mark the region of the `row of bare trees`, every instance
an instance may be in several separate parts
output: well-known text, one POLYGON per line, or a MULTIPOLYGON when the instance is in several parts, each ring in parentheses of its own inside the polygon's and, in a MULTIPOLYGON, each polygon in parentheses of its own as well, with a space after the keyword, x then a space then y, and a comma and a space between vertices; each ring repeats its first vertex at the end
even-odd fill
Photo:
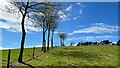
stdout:
POLYGON ((42 45, 42 51, 46 52, 46 38, 45 40, 46 36, 46 32, 48 32, 47 36, 48 34, 47 39, 47 50, 49 50, 49 47, 50 35, 52 32, 51 43, 52 48, 53 46, 53 40, 54 32, 56 29, 58 25, 59 24, 55 21, 59 18, 58 11, 60 10, 56 7, 60 4, 53 3, 47 2, 49 3, 44 3, 48 5, 45 5, 41 8, 38 9, 41 11, 37 11, 37 13, 32 14, 30 18, 31 20, 32 18, 32 20, 35 24, 37 27, 41 27, 43 31, 43 39, 42 43, 43 47, 42 45))
MULTIPOLYGON (((57 20, 58 19, 59 19, 58 11, 62 10, 62 4, 57 2, 56 3, 54 2, 55 3, 51 2, 34 2, 36 1, 30 2, 29 0, 25 2, 20 1, 22 2, 18 2, 8 1, 10 2, 12 6, 14 6, 15 9, 9 8, 7 8, 10 14, 11 12, 16 13, 20 13, 22 16, 21 22, 22 36, 21 43, 20 52, 18 60, 18 62, 22 62, 22 60, 24 48, 25 39, 26 35, 25 25, 25 21, 26 19, 24 18, 27 18, 34 24, 36 28, 42 28, 42 34, 43 32, 42 37, 43 35, 42 44, 42 51, 46 52, 46 49, 49 50, 50 33, 52 35, 51 38, 51 44, 52 48, 53 46, 54 41, 53 43, 54 32, 56 29, 58 25, 57 20), (46 32, 48 32, 47 41, 47 49, 46 46, 46 32)), ((64 42, 63 44, 65 37, 66 39, 66 34, 64 33, 60 33, 59 35, 61 39, 61 45, 65 46, 64 45, 64 42)))

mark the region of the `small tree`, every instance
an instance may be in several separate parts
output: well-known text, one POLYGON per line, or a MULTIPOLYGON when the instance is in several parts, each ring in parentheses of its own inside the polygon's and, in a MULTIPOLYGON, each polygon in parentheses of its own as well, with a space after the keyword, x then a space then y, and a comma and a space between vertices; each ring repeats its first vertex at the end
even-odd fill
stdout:
POLYGON ((64 41, 67 37, 67 34, 64 32, 59 32, 59 34, 61 46, 66 46, 64 45, 64 41))

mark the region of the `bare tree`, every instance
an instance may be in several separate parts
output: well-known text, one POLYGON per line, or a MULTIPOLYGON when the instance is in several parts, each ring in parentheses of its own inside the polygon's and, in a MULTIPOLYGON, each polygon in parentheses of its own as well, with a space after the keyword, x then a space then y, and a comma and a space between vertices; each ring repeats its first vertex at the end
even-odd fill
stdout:
POLYGON ((25 2, 22 2, 24 1, 18 2, 9 1, 11 4, 12 5, 17 9, 13 9, 9 8, 9 5, 7 9, 9 10, 8 11, 16 13, 15 11, 18 10, 17 14, 18 13, 20 13, 22 16, 21 24, 22 28, 22 36, 21 43, 20 52, 18 60, 18 62, 22 62, 22 58, 23 54, 24 46, 26 34, 24 23, 25 23, 25 18, 30 16, 29 15, 29 14, 37 11, 38 8, 43 7, 40 5, 45 3, 40 2, 42 3, 34 2, 29 2, 29 0, 25 2))
POLYGON ((64 45, 64 41, 67 37, 67 34, 64 32, 59 32, 59 34, 61 46, 66 46, 64 45))

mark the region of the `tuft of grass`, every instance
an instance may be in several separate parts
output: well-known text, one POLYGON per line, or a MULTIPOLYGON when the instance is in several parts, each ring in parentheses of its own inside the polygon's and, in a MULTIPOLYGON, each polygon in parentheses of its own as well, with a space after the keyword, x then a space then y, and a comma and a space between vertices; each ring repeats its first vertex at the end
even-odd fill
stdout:
MULTIPOLYGON (((10 58, 10 63, 12 63, 18 60, 20 49, 11 49, 10 58)), ((25 48, 24 51, 23 56, 23 60, 25 59, 29 59, 27 58, 32 57, 33 52, 33 48, 25 48)), ((7 66, 7 62, 8 58, 7 60, 8 56, 8 50, 2 50, 2 66, 7 66)), ((40 50, 41 52, 41 48, 36 48, 35 50, 35 54, 36 56, 39 52, 40 50)))

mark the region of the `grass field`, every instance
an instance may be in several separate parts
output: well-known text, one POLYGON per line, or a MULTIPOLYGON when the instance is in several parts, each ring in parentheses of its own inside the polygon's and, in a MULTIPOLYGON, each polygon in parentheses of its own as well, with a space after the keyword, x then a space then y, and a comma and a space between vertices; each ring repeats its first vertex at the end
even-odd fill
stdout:
POLYGON ((27 63, 32 65, 35 66, 118 66, 118 47, 116 46, 80 46, 78 47, 57 47, 52 50, 50 50, 50 51, 35 59, 27 63))
MULTIPOLYGON (((118 66, 118 46, 78 46, 74 47, 76 46, 69 47, 71 46, 68 46, 64 47, 57 47, 53 49, 50 50, 41 56, 28 62, 28 64, 32 65, 33 66, 118 66)), ((12 50, 11 55, 11 62, 16 61, 19 53, 19 50, 15 49, 17 50, 12 50)), ((7 50, 3 50, 2 53, 2 64, 5 65, 7 65, 5 64, 8 63, 3 60, 7 60, 7 50)), ((28 57, 28 55, 31 56, 32 54, 32 49, 28 48, 30 49, 25 49, 24 53, 24 57, 23 57, 24 59, 28 57)), ((40 49, 41 48, 37 48, 35 53, 37 54, 37 53, 40 49)), ((21 65, 24 66, 26 65, 21 65)))
MULTIPOLYGON (((17 60, 19 56, 19 49, 11 49, 11 53, 10 57, 11 55, 10 62, 13 63, 11 62, 17 61, 17 60)), ((32 57, 33 52, 33 48, 25 48, 24 50, 23 59, 27 59, 28 57, 32 57)), ((2 66, 6 66, 7 64, 8 50, 2 50, 2 66)), ((39 53, 38 52, 42 49, 40 48, 36 48, 35 53, 35 55, 39 53)))

